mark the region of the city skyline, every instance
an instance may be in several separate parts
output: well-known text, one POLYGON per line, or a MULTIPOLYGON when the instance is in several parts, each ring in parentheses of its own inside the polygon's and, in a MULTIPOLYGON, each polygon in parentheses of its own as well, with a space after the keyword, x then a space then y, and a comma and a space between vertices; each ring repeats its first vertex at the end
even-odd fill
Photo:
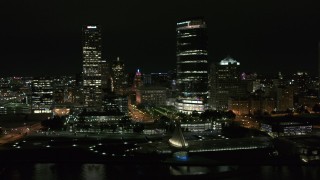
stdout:
POLYGON ((226 0, 222 2, 211 0, 186 1, 182 0, 167 1, 125 0, 121 1, 79 0, 68 1, 8 0, 1 4, 0 55, 0 143, 0 179, 176 179, 216 178, 223 179, 320 179, 320 54, 320 6, 313 2, 291 2, 244 0, 226 0))
POLYGON ((67 2, 58 2, 46 3, 38 1, 30 2, 21 2, 15 1, 5 2, 2 11, 2 23, 7 25, 0 30, 2 37, 1 54, 2 64, 0 68, 1 76, 68 75, 80 73, 82 68, 81 49, 81 27, 86 24, 99 24, 103 28, 102 37, 102 58, 111 61, 119 57, 126 63, 126 72, 134 72, 138 68, 143 72, 163 72, 175 69, 176 65, 175 30, 176 23, 179 19, 200 16, 205 18, 208 28, 209 62, 218 62, 229 55, 241 63, 240 70, 261 73, 275 73, 279 71, 284 73, 300 71, 306 71, 317 75, 319 30, 319 13, 317 3, 306 1, 298 3, 293 1, 289 4, 284 2, 262 1, 257 2, 245 1, 212 2, 207 0, 187 3, 176 1, 171 3, 163 1, 155 2, 155 6, 142 0, 138 2, 119 2, 109 3, 97 1, 67 2))

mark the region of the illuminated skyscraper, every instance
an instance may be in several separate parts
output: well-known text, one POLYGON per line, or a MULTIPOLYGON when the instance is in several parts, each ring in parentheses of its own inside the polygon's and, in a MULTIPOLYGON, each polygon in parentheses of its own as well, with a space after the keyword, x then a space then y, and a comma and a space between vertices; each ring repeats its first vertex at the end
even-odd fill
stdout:
POLYGON ((102 84, 101 73, 102 75, 101 66, 102 61, 101 52, 101 30, 99 26, 84 26, 83 29, 83 88, 84 106, 89 110, 100 110, 101 106, 102 96, 101 98, 102 92, 102 84))
POLYGON ((228 99, 232 96, 237 96, 244 95, 246 91, 247 86, 244 81, 240 81, 240 76, 239 69, 240 63, 230 57, 227 57, 219 62, 218 64, 212 64, 210 74, 210 96, 209 103, 212 109, 224 110, 228 110, 228 99))
POLYGON ((135 91, 143 85, 142 79, 142 75, 139 69, 138 69, 135 75, 134 79, 133 90, 135 91))
POLYGON ((127 85, 126 75, 124 71, 124 62, 120 60, 119 56, 117 59, 112 62, 112 87, 113 91, 117 94, 123 95, 125 90, 125 88, 127 85))
POLYGON ((178 111, 189 114, 195 111, 200 112, 204 111, 207 102, 208 90, 208 63, 207 40, 206 22, 200 18, 198 19, 194 19, 178 22, 176 30, 177 34, 177 50, 176 54, 177 60, 177 83, 180 95, 177 99, 176 106, 178 111))

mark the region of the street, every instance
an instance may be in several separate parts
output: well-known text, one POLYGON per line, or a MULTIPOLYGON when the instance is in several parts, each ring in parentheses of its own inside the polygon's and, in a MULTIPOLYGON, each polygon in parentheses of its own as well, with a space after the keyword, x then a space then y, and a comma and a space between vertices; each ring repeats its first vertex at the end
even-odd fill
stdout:
POLYGON ((41 123, 36 123, 30 126, 24 126, 8 129, 6 130, 7 134, 3 135, 0 139, 0 145, 8 143, 15 141, 16 141, 22 138, 28 134, 36 132, 36 131, 41 129, 41 123))

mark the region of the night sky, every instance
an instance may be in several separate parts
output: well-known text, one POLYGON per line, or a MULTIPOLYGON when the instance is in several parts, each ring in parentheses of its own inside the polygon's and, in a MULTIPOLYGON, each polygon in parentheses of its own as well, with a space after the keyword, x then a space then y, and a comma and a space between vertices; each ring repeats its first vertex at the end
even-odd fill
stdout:
POLYGON ((219 1, 211 0, 128 0, 124 1, 94 0, 0 0, 0 16, 1 22, 0 33, 1 37, 0 60, 0 76, 65 75, 72 75, 81 72, 82 67, 81 50, 81 27, 85 24, 100 24, 103 28, 103 58, 108 60, 115 59, 118 55, 125 62, 128 72, 132 72, 139 67, 142 72, 165 72, 176 68, 176 59, 175 52, 176 48, 175 29, 176 21, 182 18, 203 16, 208 23, 209 49, 209 62, 216 62, 229 55, 240 62, 242 71, 264 73, 275 73, 279 71, 290 73, 298 71, 308 71, 313 74, 317 74, 318 44, 320 37, 320 3, 310 1, 254 0, 223 0, 219 1))

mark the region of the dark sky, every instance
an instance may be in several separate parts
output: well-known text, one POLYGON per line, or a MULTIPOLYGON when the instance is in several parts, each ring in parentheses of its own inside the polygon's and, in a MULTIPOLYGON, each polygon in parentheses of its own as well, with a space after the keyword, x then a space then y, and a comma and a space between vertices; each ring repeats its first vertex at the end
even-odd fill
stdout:
POLYGON ((125 61, 128 71, 133 71, 138 67, 143 72, 164 72, 175 68, 176 59, 175 54, 175 26, 177 19, 196 16, 202 16, 206 19, 208 27, 210 62, 218 61, 229 55, 240 62, 242 70, 261 73, 308 71, 314 74, 317 73, 318 45, 320 38, 320 4, 316 1, 250 0, 223 0, 219 1, 211 0, 128 0, 122 1, 91 0, 0 0, 0 16, 1 22, 0 33, 1 37, 0 60, 0 76, 51 75, 75 74, 81 72, 81 27, 85 24, 100 24, 103 28, 103 57, 108 60, 113 59, 118 56, 125 61))

